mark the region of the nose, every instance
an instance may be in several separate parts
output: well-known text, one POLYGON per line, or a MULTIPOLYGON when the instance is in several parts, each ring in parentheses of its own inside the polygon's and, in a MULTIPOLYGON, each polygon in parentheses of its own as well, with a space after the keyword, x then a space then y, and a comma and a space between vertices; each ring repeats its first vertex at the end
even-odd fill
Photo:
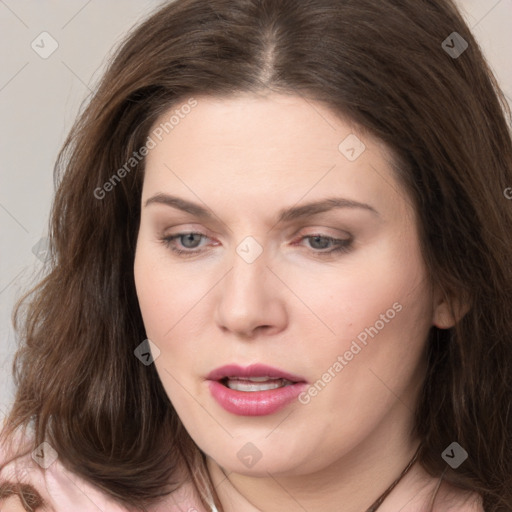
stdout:
POLYGON ((284 286, 268 267, 268 259, 264 251, 254 262, 249 263, 237 254, 234 255, 232 268, 223 279, 218 287, 215 317, 217 324, 223 331, 232 333, 243 338, 254 338, 258 333, 275 334, 286 328, 287 316, 284 286))

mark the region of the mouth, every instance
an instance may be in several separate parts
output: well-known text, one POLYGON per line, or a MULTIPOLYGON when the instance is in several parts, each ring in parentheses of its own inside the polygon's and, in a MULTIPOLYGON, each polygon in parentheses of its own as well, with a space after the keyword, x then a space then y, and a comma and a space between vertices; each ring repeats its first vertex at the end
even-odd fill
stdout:
POLYGON ((293 401, 307 385, 306 380, 299 376, 266 365, 257 364, 246 367, 235 365, 230 365, 219 368, 210 373, 207 378, 211 395, 225 410, 233 414, 245 416, 258 416, 271 414, 281 409, 293 401))
POLYGON ((212 371, 206 378, 209 380, 219 381, 240 380, 255 382, 263 382, 273 380, 282 380, 293 383, 306 382, 304 378, 274 367, 269 366, 262 364, 253 364, 246 367, 233 364, 220 367, 212 371))
POLYGON ((256 392, 277 389, 293 384, 293 382, 283 378, 281 379, 274 379, 267 376, 261 377, 242 378, 238 377, 230 378, 227 377, 219 381, 221 384, 233 390, 245 392, 256 392))

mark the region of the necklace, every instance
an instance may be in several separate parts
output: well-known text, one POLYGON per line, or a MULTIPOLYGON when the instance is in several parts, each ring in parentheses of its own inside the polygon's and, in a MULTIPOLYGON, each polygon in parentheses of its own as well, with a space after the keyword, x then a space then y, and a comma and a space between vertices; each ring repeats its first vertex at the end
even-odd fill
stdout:
POLYGON ((375 512, 380 506, 384 500, 390 493, 394 488, 410 469, 418 458, 421 446, 421 443, 413 457, 398 477, 384 492, 365 512, 375 512))
MULTIPOLYGON (((415 453, 413 457, 398 477, 365 512, 375 512, 380 506, 385 499, 391 492, 399 482, 407 473, 416 461, 420 453, 421 443, 415 453)), ((211 506, 211 512, 219 512, 214 503, 211 506)))

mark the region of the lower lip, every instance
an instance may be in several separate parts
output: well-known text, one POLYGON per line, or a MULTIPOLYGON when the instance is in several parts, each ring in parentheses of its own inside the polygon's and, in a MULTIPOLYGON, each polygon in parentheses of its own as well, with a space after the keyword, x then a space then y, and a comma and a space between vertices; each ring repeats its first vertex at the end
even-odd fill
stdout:
POLYGON ((261 416, 273 414, 295 400, 302 391, 307 387, 307 383, 296 383, 272 390, 248 392, 233 390, 217 381, 209 381, 209 388, 212 395, 217 402, 227 411, 233 414, 244 416, 261 416))

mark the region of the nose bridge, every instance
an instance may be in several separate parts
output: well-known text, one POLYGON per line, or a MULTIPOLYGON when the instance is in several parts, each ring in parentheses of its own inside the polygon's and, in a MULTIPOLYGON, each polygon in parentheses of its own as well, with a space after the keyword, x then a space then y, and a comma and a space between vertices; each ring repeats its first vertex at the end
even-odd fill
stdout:
POLYGON ((269 263, 269 254, 254 237, 246 237, 238 245, 233 255, 231 269, 225 277, 218 298, 216 318, 219 325, 231 331, 247 334, 261 326, 274 327, 281 325, 285 322, 285 311, 276 294, 276 289, 269 281, 270 272, 267 267, 269 263))
POLYGON ((266 251, 261 243, 252 236, 246 236, 236 247, 232 262, 232 270, 227 277, 229 286, 233 288, 234 295, 242 295, 247 292, 251 294, 256 298, 265 288, 268 259, 268 251, 266 251))

